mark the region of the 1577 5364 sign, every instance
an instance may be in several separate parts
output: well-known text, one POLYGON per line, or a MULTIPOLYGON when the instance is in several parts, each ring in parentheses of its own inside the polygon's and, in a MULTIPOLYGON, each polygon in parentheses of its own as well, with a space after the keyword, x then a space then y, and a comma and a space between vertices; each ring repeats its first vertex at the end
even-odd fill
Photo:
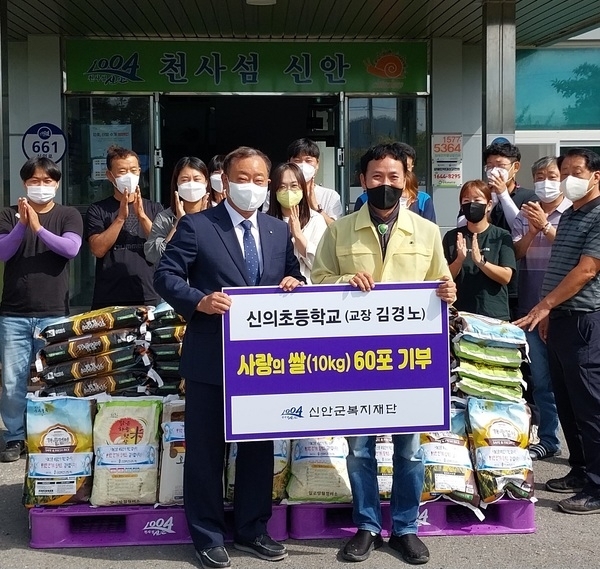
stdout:
POLYGON ((232 298, 232 308, 225 314, 223 331, 224 355, 225 434, 228 441, 256 440, 321 436, 421 432, 449 429, 450 389, 448 318, 446 304, 436 296, 438 282, 416 283, 378 283, 373 291, 363 293, 348 285, 328 285, 299 287, 289 294, 275 287, 256 287, 224 289, 232 298))

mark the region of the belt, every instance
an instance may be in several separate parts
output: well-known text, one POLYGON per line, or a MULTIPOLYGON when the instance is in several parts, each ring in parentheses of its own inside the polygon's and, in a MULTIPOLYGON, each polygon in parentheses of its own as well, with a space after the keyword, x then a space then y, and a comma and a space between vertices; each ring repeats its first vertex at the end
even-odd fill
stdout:
POLYGON ((557 309, 551 311, 549 315, 549 319, 552 320, 560 319, 570 317, 576 317, 586 315, 591 313, 591 311, 580 311, 568 309, 557 309))

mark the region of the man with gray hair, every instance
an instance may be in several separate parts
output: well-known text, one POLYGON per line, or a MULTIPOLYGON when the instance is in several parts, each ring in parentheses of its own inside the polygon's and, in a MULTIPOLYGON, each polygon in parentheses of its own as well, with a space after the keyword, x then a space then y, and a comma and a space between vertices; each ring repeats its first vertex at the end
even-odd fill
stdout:
MULTIPOLYGON (((540 202, 528 202, 523 205, 513 224, 512 231, 516 257, 519 262, 518 297, 517 318, 524 316, 541 300, 541 288, 544 276, 550 257, 552 245, 562 213, 573 204, 564 196, 560 188, 560 170, 555 157, 546 156, 536 161, 532 167, 534 190, 540 202)), ((529 452, 533 460, 547 459, 559 453, 559 440, 557 435, 558 418, 549 369, 547 348, 536 329, 526 333, 530 351, 530 361, 532 396, 539 413, 538 443, 530 445, 529 452)))

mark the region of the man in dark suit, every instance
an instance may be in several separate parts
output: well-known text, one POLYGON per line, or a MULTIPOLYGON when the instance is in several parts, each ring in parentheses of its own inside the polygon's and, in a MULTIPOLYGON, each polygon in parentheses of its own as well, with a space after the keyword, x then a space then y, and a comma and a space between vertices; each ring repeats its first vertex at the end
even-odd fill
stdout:
MULTIPOLYGON (((222 180, 227 197, 221 204, 200 213, 183 216, 156 270, 154 280, 155 290, 188 321, 179 372, 186 381, 186 417, 185 421, 186 455, 184 474, 184 500, 187 520, 198 558, 204 567, 230 567, 230 560, 224 545, 225 529, 222 482, 224 455, 222 316, 231 306, 232 298, 220 290, 224 287, 261 285, 278 286, 285 291, 291 291, 304 281, 294 252, 287 224, 257 211, 265 200, 269 179, 270 161, 261 151, 241 146, 225 157, 222 180)), ((287 557, 286 547, 270 538, 265 527, 272 513, 273 441, 239 443, 236 465, 234 512, 234 547, 267 560, 277 561, 287 557)))

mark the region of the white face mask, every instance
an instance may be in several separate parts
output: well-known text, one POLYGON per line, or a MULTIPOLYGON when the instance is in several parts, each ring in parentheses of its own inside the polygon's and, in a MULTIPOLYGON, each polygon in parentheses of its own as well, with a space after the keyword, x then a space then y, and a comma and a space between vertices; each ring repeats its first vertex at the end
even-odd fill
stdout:
POLYGON ((267 194, 268 188, 267 186, 262 187, 250 182, 248 183, 237 183, 229 182, 229 187, 228 194, 234 204, 242 211, 255 211, 265 202, 267 194))
POLYGON ((210 176, 210 182, 212 189, 219 193, 222 193, 223 189, 223 185, 222 181, 221 174, 214 174, 210 176))
POLYGON ((588 186, 591 179, 583 179, 570 175, 560 182, 560 188, 566 197, 573 202, 574 202, 584 197, 592 189, 588 186))
POLYGON ((534 190, 537 196, 542 202, 547 203, 551 203, 559 197, 561 193, 560 185, 560 181, 555 180, 551 180, 545 179, 534 183, 534 190))
POLYGON ((499 167, 486 167, 485 172, 487 178, 489 179, 490 175, 496 176, 501 178, 504 182, 508 182, 510 173, 507 169, 499 167))
POLYGON ((139 183, 139 175, 128 173, 121 176, 115 178, 115 183, 117 188, 121 193, 125 194, 129 194, 134 193, 139 183))
POLYGON ((27 194, 28 199, 37 204, 44 204, 48 203, 54 199, 56 194, 57 189, 57 185, 42 185, 40 186, 26 186, 27 194))
POLYGON ((314 177, 316 172, 316 168, 313 165, 306 162, 302 162, 297 164, 300 168, 302 171, 305 181, 308 182, 314 177))
POLYGON ((200 200, 206 193, 206 184, 204 183, 193 181, 188 182, 184 183, 178 185, 178 191, 179 197, 188 202, 196 202, 200 200))

